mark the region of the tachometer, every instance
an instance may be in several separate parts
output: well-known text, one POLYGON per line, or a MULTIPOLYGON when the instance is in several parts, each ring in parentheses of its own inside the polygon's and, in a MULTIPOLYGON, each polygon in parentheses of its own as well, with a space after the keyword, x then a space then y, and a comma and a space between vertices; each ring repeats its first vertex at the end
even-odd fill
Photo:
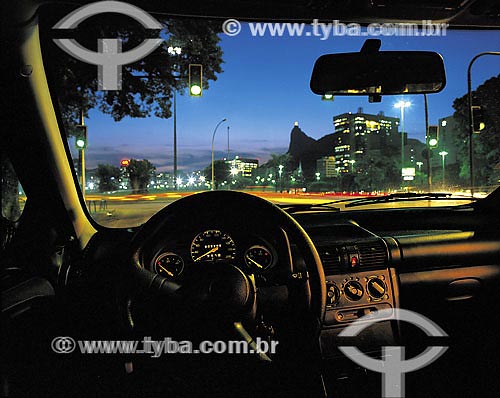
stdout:
POLYGON ((170 252, 166 252, 159 255, 156 259, 154 263, 154 269, 156 273, 163 276, 167 278, 174 278, 180 275, 184 268, 184 262, 182 258, 178 255, 174 253, 170 252))
POLYGON ((232 238, 227 234, 218 230, 207 230, 197 235, 193 240, 191 246, 191 256, 194 262, 202 261, 235 260, 236 251, 236 247, 232 238))
POLYGON ((254 271, 259 272, 264 271, 270 267, 273 263, 273 256, 270 250, 264 246, 260 245, 251 246, 245 253, 244 259, 247 266, 254 271))

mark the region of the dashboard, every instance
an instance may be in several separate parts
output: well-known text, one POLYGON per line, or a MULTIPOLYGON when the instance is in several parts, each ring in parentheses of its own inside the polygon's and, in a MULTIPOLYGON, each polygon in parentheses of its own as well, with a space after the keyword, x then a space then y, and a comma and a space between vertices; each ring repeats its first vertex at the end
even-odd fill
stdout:
POLYGON ((149 270, 170 280, 180 282, 196 274, 196 272, 204 267, 222 267, 227 263, 235 266, 245 273, 255 275, 256 286, 264 286, 282 283, 286 275, 286 271, 290 269, 290 259, 287 242, 287 237, 284 231, 279 228, 250 231, 243 231, 229 222, 222 225, 211 224, 201 227, 187 226, 174 234, 164 233, 162 239, 146 250, 144 263, 149 270))
MULTIPOLYGON (((229 264, 236 266, 246 274, 254 276, 257 289, 286 284, 293 266, 287 234, 279 227, 266 226, 262 228, 248 226, 242 230, 241 226, 229 219, 218 222, 211 221, 198 226, 189 224, 177 227, 175 233, 166 229, 160 234, 161 238, 145 249, 143 263, 149 270, 172 281, 181 283, 191 277, 196 278, 197 272, 207 267, 223 267, 229 264)), ((319 254, 325 272, 327 297, 323 328, 337 330, 367 314, 375 317, 380 310, 398 307, 398 288, 395 270, 389 267, 390 252, 387 241, 350 220, 337 221, 333 223, 318 223, 317 218, 310 219, 302 215, 294 215, 303 226, 311 238, 319 254)))

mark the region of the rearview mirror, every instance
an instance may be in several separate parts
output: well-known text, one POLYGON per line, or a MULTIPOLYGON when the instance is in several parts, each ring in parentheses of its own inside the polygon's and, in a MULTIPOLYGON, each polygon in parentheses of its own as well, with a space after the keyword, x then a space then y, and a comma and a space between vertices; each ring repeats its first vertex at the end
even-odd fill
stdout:
POLYGON ((437 93, 445 87, 446 81, 443 59, 440 54, 434 52, 418 51, 385 51, 368 53, 364 51, 356 53, 326 54, 318 58, 313 69, 310 86, 313 93, 321 95, 363 95, 378 96, 387 95, 437 93))

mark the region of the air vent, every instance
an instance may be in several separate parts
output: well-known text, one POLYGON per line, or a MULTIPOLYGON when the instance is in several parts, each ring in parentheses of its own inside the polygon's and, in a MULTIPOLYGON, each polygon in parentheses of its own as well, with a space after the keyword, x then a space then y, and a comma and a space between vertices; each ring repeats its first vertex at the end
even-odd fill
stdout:
POLYGON ((380 267, 386 265, 387 258, 387 254, 385 246, 382 242, 368 242, 366 243, 359 243, 356 245, 359 251, 359 257, 360 267, 363 268, 380 267))
POLYGON ((386 248, 383 242, 378 240, 370 240, 368 241, 361 241, 343 246, 323 246, 318 248, 318 252, 322 261, 323 267, 326 275, 331 275, 362 270, 387 267, 387 253, 386 248))
POLYGON ((325 274, 329 275, 337 273, 341 270, 342 258, 338 248, 332 247, 330 248, 325 248, 319 249, 319 255, 322 261, 323 266, 325 274))

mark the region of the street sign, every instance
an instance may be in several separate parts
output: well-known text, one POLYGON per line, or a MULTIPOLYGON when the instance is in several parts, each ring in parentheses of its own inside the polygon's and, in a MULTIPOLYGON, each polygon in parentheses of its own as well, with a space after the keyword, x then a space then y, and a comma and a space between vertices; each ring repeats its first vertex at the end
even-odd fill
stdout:
POLYGON ((402 176, 405 177, 415 177, 416 173, 416 172, 415 168, 402 168, 402 176))

